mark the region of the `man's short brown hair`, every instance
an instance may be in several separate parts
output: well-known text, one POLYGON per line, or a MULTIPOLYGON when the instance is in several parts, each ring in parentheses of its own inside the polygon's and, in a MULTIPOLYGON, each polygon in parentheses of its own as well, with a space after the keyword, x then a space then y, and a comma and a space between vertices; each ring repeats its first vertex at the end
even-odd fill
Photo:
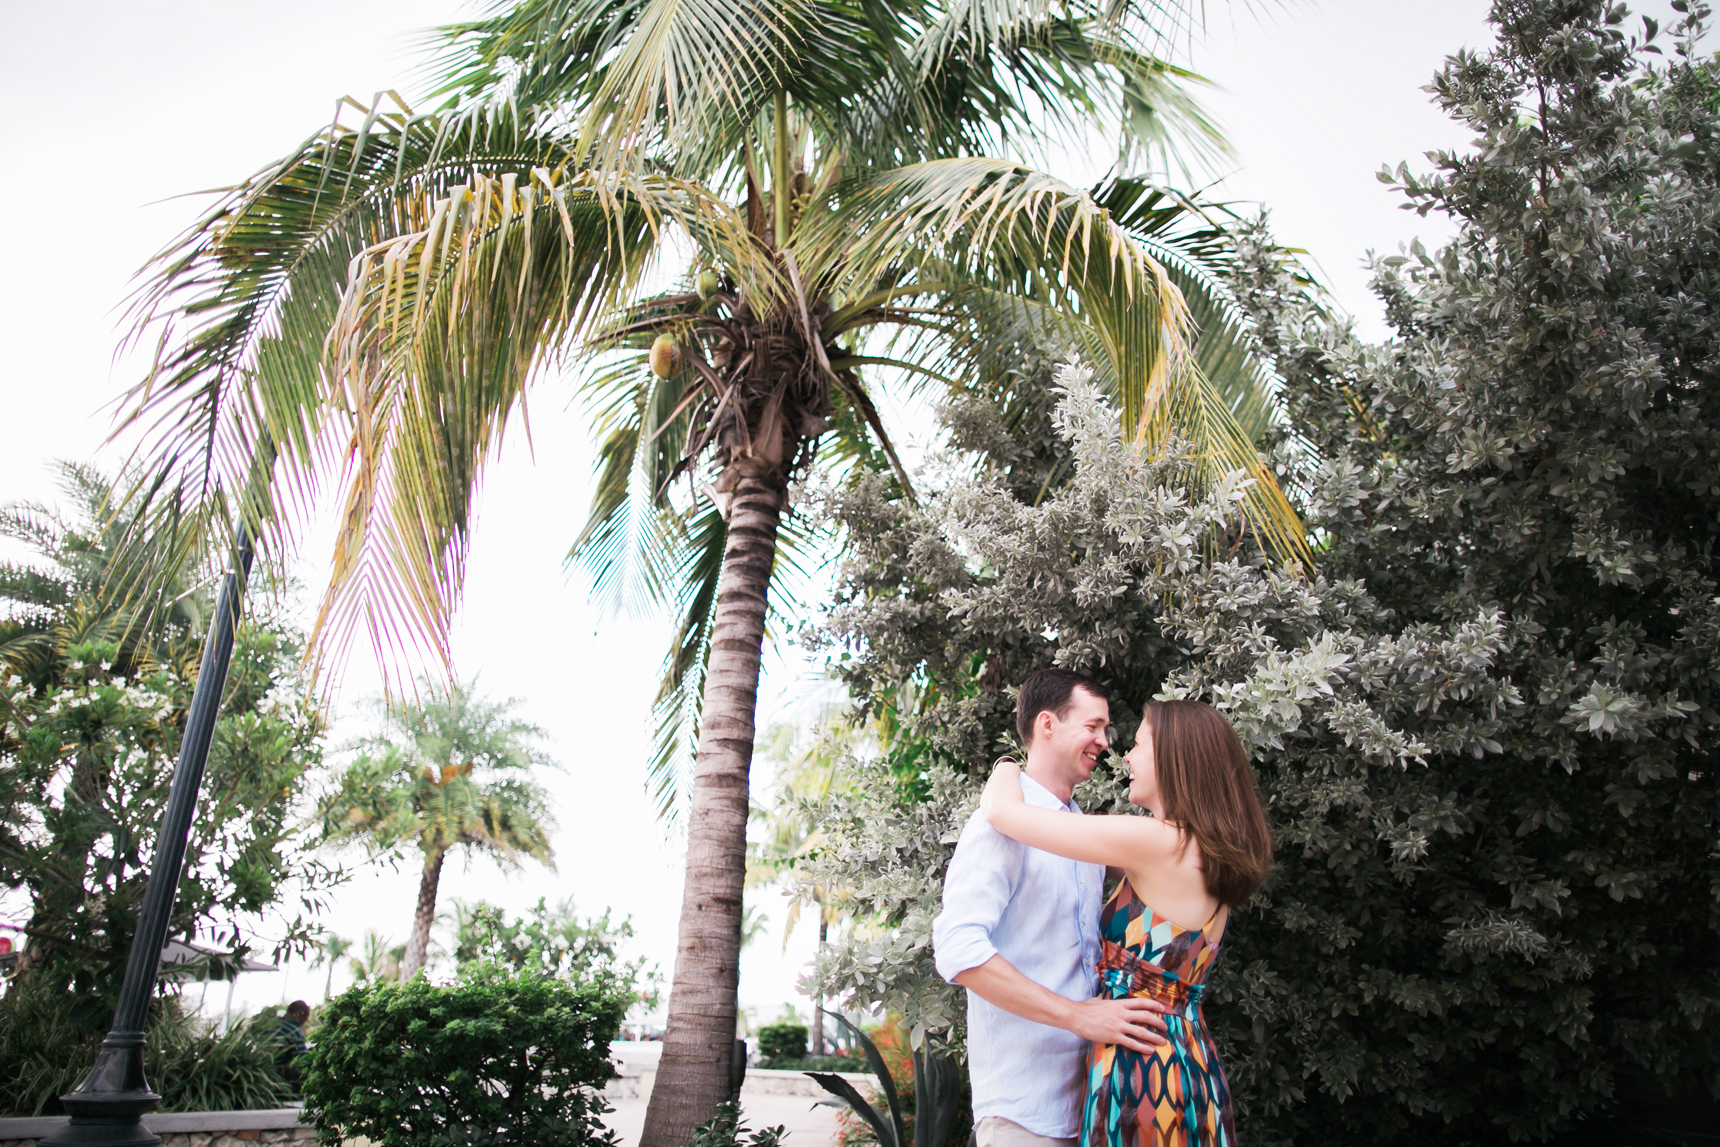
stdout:
POLYGON ((1049 668, 1034 672, 1023 681, 1018 694, 1016 710, 1017 731, 1024 749, 1030 744, 1036 719, 1041 712, 1050 711, 1060 720, 1066 717, 1072 705, 1074 689, 1080 688, 1095 698, 1108 702, 1110 697, 1107 689, 1084 675, 1063 668, 1049 668))

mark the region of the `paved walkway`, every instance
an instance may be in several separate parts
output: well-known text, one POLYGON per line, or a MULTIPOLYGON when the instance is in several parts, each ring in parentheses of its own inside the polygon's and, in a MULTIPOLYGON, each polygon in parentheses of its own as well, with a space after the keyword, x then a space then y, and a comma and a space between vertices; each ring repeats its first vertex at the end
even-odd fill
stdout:
MULTIPOLYGON (((741 1097, 744 1123, 750 1129, 781 1125, 785 1127, 784 1147, 834 1147, 837 1129, 837 1114, 834 1108, 818 1105, 813 1097, 754 1093, 743 1090, 741 1097)), ((632 1098, 612 1100, 615 1110, 605 1118, 606 1125, 616 1131, 623 1147, 637 1147, 643 1125, 648 1101, 632 1098)))

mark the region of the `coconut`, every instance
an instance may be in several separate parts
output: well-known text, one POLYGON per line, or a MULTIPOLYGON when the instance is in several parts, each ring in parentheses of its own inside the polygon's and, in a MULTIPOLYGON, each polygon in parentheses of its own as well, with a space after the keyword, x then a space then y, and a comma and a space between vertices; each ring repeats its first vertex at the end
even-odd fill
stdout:
POLYGON ((710 298, 718 289, 720 285, 719 277, 715 271, 706 269, 698 275, 696 287, 698 295, 702 300, 710 298))
POLYGON ((681 351, 673 335, 665 333, 658 336, 651 345, 649 356, 650 367, 658 377, 668 378, 677 373, 681 365, 681 351))

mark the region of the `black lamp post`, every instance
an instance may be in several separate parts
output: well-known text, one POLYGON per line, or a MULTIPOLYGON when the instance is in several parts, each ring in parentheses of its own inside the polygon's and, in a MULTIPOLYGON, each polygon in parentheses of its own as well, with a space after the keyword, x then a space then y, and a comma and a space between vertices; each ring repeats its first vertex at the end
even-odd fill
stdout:
POLYGON ((143 1068, 144 1025, 159 966, 198 795, 231 658, 239 607, 254 555, 251 533, 241 524, 235 538, 236 568, 228 568, 221 586, 201 662, 178 759, 112 1027, 102 1043, 94 1065, 80 1083, 60 1100, 71 1116, 68 1127, 38 1141, 44 1147, 157 1147, 162 1142, 139 1121, 161 1098, 148 1087, 143 1068))

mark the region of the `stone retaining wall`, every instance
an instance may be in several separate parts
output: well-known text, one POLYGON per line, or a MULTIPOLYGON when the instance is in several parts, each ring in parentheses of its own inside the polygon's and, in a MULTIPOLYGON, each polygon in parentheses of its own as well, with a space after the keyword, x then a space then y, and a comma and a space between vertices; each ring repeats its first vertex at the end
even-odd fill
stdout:
MULTIPOLYGON (((161 1138, 165 1147, 248 1147, 315 1142, 314 1127, 299 1122, 301 1112, 296 1107, 265 1111, 154 1113, 143 1117, 143 1125, 161 1138)), ((38 1140, 65 1126, 66 1117, 0 1119, 0 1147, 36 1147, 38 1140)))

